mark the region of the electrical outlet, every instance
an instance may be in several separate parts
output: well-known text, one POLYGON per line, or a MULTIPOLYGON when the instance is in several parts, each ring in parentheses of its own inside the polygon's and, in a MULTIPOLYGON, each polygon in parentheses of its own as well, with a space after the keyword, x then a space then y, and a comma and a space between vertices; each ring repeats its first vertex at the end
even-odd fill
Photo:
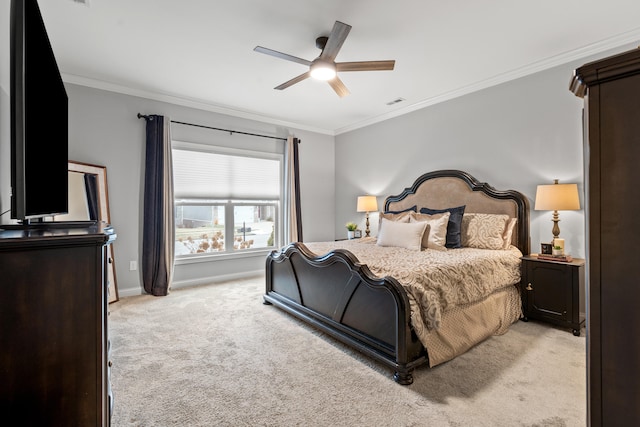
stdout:
POLYGON ((134 271, 137 270, 137 261, 130 261, 130 271, 134 271))

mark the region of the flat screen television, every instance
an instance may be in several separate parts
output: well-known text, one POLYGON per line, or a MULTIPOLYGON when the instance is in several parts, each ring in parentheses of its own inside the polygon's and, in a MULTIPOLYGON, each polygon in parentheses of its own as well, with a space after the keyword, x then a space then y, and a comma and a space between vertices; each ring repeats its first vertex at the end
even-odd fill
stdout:
POLYGON ((67 213, 68 209, 68 98, 39 8, 37 0, 11 0, 10 46, 10 67, 11 149, 11 217, 29 225, 30 220, 67 213))

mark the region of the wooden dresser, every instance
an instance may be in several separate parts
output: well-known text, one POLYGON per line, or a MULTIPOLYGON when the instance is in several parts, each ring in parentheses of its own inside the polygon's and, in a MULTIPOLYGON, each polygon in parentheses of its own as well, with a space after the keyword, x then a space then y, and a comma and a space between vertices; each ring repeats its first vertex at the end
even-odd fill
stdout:
POLYGON ((107 326, 108 300, 105 270, 107 245, 114 241, 116 236, 112 229, 101 224, 62 224, 50 226, 36 225, 26 231, 0 225, 0 412, 4 418, 23 426, 109 426, 112 401, 109 382, 109 342, 107 326))
POLYGON ((587 64, 576 70, 571 89, 577 96, 584 97, 586 218, 587 222, 587 287, 588 291, 587 328, 588 409, 591 426, 611 425, 640 426, 640 322, 637 317, 640 304, 640 287, 635 266, 640 258, 640 222, 637 217, 640 210, 640 48, 632 51, 587 64))

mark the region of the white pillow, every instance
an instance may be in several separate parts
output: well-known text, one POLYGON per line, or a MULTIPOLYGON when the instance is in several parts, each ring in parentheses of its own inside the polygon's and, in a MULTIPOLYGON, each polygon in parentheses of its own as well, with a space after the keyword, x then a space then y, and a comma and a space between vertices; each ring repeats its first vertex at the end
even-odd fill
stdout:
POLYGON ((377 245, 382 246, 402 247, 412 250, 421 251, 421 246, 422 238, 428 226, 427 222, 419 223, 408 223, 393 221, 383 218, 381 222, 381 227, 378 234, 377 241, 377 245))
POLYGON ((423 236, 422 247, 432 249, 443 251, 447 250, 445 246, 446 242, 447 228, 450 215, 450 212, 443 212, 445 213, 431 214, 412 213, 410 219, 410 223, 426 222, 429 226, 429 232, 423 236))

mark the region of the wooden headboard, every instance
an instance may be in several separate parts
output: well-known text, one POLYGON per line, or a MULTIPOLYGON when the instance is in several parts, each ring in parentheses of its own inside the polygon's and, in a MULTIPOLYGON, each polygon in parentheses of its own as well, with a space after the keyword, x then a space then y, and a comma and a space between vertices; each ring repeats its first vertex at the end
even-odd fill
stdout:
POLYGON ((486 183, 482 183, 466 172, 455 170, 442 170, 426 173, 418 178, 411 187, 407 188, 399 195, 387 197, 384 204, 384 211, 399 211, 416 206, 418 211, 423 207, 434 209, 442 209, 466 205, 465 213, 481 213, 506 214, 513 218, 517 218, 517 232, 513 234, 512 242, 525 256, 530 252, 529 207, 527 198, 519 192, 514 190, 497 190, 486 183))

